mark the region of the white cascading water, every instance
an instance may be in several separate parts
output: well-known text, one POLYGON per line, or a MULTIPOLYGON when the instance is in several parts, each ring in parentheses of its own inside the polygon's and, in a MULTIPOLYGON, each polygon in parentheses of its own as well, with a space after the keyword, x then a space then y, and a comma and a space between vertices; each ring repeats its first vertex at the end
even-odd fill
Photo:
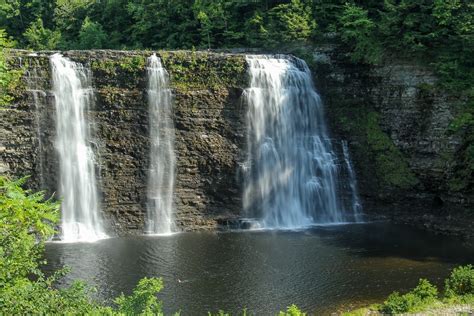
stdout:
POLYGON ((358 192, 356 175, 355 174, 350 156, 347 140, 343 140, 342 143, 343 154, 347 170, 348 170, 349 181, 349 185, 351 190, 351 210, 354 216, 356 222, 361 222, 361 216, 362 206, 358 192))
POLYGON ((169 86, 169 76, 167 72, 163 67, 159 58, 154 53, 148 60, 147 75, 148 73, 148 92, 150 135, 150 165, 148 179, 148 197, 146 232, 150 234, 171 234, 175 229, 173 214, 174 205, 173 200, 175 176, 175 160, 174 145, 175 135, 172 111, 172 95, 169 86))
POLYGON ((56 147, 59 157, 60 176, 59 183, 59 192, 62 199, 61 208, 61 241, 74 242, 83 241, 90 242, 107 237, 104 231, 100 217, 99 196, 97 189, 94 155, 89 143, 91 139, 89 124, 86 116, 93 94, 90 79, 87 70, 83 68, 81 64, 75 63, 58 54, 53 54, 50 59, 52 67, 53 91, 55 96, 56 110, 56 147))
POLYGON ((328 136, 321 100, 314 88, 309 69, 303 60, 282 56, 257 56, 247 56, 251 83, 245 94, 248 105, 247 123, 248 139, 247 160, 244 166, 245 178, 243 202, 248 215, 258 218, 261 226, 265 228, 279 228, 288 229, 304 227, 312 224, 341 222, 347 219, 337 193, 338 168, 336 155, 333 153, 331 141, 328 136))

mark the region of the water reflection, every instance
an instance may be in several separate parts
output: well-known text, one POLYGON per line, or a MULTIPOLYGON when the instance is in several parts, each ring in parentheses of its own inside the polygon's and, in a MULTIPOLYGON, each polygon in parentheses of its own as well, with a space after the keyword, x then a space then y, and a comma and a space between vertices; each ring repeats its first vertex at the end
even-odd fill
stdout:
POLYGON ((204 314, 208 311, 220 309, 236 312, 245 307, 258 314, 271 314, 294 303, 309 311, 319 314, 337 310, 343 306, 357 306, 378 301, 394 290, 405 290, 416 285, 419 277, 426 277, 439 285, 454 266, 474 261, 474 250, 454 239, 436 236, 407 228, 379 223, 364 225, 347 225, 315 228, 310 230, 295 232, 262 231, 258 232, 208 233, 185 233, 164 237, 153 237, 113 238, 90 244, 47 244, 46 251, 49 272, 63 265, 71 266, 73 270, 63 282, 70 283, 72 279, 82 278, 98 286, 98 297, 108 300, 123 291, 128 294, 141 277, 163 276, 165 288, 160 295, 167 311, 181 310, 185 315, 204 314))

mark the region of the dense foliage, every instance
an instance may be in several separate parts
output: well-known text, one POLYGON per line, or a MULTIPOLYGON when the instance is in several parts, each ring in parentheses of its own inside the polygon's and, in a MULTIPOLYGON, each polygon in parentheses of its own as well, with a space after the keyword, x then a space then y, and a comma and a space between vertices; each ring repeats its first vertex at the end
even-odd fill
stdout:
POLYGON ((10 69, 7 61, 7 57, 9 49, 13 47, 16 43, 11 39, 7 35, 4 29, 0 29, 0 90, 0 107, 8 105, 13 99, 12 92, 19 83, 20 80, 21 70, 14 70, 10 69))
POLYGON ((474 303, 474 267, 471 265, 456 267, 445 281, 445 286, 444 297, 439 297, 437 288, 428 281, 424 279, 420 279, 418 286, 411 291, 402 295, 397 292, 392 293, 382 305, 376 308, 384 313, 393 314, 422 311, 427 308, 436 306, 441 307, 452 304, 470 304, 474 303))
MULTIPOLYGON (((453 269, 450 275, 445 281, 445 286, 444 293, 439 293, 437 287, 433 285, 426 279, 420 279, 418 285, 412 290, 404 294, 398 292, 394 292, 381 304, 376 304, 349 312, 342 314, 345 316, 357 316, 377 314, 388 315, 424 312, 429 311, 428 314, 439 315, 453 314, 453 305, 457 308, 461 306, 471 308, 474 303, 474 266, 470 265, 457 267, 453 269)), ((458 314, 464 314, 459 311, 458 314)))
POLYGON ((451 274, 449 278, 445 280, 445 293, 447 297, 460 297, 464 299, 470 300, 474 299, 474 265, 468 265, 466 266, 462 266, 454 269, 451 274))
POLYGON ((59 314, 99 314, 114 315, 151 314, 158 315, 162 314, 162 306, 156 295, 163 287, 161 279, 145 278, 140 281, 133 293, 129 296, 122 295, 116 299, 114 308, 100 305, 91 298, 92 289, 82 282, 77 281, 69 287, 59 289, 55 287, 55 282, 65 274, 66 270, 57 271, 53 276, 45 276, 40 269, 41 265, 45 263, 42 258, 45 241, 55 234, 55 226, 59 218, 59 204, 50 200, 45 200, 43 192, 33 193, 23 190, 21 186, 26 179, 12 181, 0 176, 0 314, 11 315, 38 314, 42 315, 59 314))
POLYGON ((392 293, 387 299, 382 306, 380 310, 384 313, 391 314, 398 314, 402 313, 411 312, 421 311, 425 307, 434 302, 437 298, 438 292, 437 288, 433 285, 426 279, 420 279, 419 283, 415 289, 405 294, 401 295, 397 292, 392 293))

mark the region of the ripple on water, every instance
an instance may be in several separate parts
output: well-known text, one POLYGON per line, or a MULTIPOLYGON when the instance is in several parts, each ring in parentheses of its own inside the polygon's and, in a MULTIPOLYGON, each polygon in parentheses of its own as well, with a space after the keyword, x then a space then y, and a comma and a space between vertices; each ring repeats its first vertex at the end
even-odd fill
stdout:
POLYGON ((425 277, 439 285, 454 266, 474 261, 474 250, 453 239, 433 235, 408 228, 384 223, 315 227, 301 231, 258 231, 211 233, 183 233, 165 237, 145 236, 106 239, 93 243, 64 244, 51 242, 46 246, 47 272, 67 264, 72 270, 63 283, 69 283, 75 278, 85 279, 98 287, 98 297, 108 300, 122 292, 130 292, 141 277, 163 276, 165 287, 160 296, 167 311, 181 310, 185 314, 204 314, 208 311, 222 309, 235 312, 244 307, 258 314, 273 313, 294 303, 308 311, 320 314, 376 302, 381 300, 394 290, 403 291, 415 286, 419 278, 425 277))

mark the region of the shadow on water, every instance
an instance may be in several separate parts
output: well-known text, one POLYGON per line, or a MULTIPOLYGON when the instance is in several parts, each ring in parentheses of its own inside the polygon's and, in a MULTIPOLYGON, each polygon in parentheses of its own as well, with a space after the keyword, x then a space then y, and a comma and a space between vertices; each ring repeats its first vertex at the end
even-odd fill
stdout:
POLYGON ((143 236, 102 240, 92 244, 48 244, 46 248, 47 272, 65 265, 71 266, 72 272, 63 280, 66 285, 79 277, 97 286, 99 299, 109 300, 122 292, 129 293, 141 277, 162 277, 166 287, 159 296, 164 302, 166 312, 181 310, 184 315, 205 315, 207 311, 225 310, 235 312, 245 307, 259 315, 273 314, 293 303, 312 313, 325 314, 337 310, 380 301, 394 290, 403 291, 415 286, 419 278, 425 277, 439 286, 453 267, 473 261, 474 250, 455 239, 437 236, 405 227, 379 223, 318 227, 302 231, 253 231, 214 233, 185 233, 162 237, 143 236))
POLYGON ((419 230, 403 225, 389 224, 385 222, 372 222, 374 223, 319 227, 309 231, 322 238, 329 244, 333 246, 349 249, 352 254, 369 257, 397 257, 420 261, 431 261, 435 260, 450 263, 470 263, 474 262, 474 247, 467 242, 457 237, 442 235, 436 235, 431 232, 419 230))

